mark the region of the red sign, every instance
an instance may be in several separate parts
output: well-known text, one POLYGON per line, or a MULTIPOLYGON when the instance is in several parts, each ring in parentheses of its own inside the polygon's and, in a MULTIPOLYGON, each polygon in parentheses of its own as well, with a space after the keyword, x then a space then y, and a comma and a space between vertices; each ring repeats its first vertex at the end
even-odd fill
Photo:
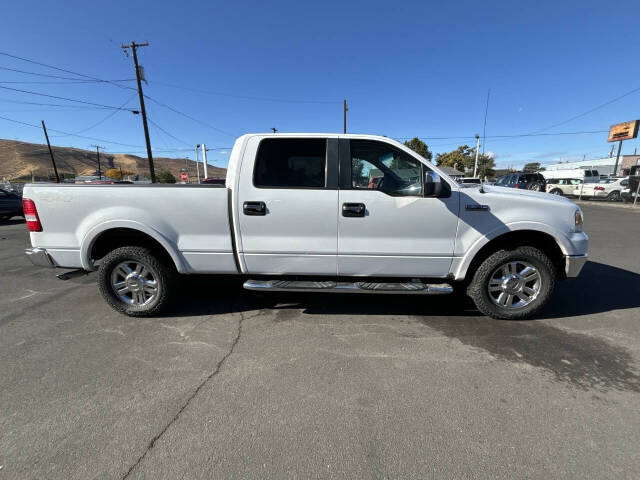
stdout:
POLYGON ((184 182, 186 182, 188 179, 187 173, 186 172, 182 172, 181 175, 181 180, 184 182))

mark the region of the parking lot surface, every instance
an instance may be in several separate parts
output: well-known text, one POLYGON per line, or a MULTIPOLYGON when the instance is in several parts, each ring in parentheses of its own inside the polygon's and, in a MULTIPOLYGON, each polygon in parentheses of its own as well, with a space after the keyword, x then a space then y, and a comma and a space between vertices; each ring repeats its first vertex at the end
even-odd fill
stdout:
POLYGON ((130 319, 109 309, 99 295, 94 274, 65 282, 56 279, 53 271, 30 266, 22 251, 29 244, 25 225, 14 220, 0 226, 0 479, 228 478, 637 478, 640 470, 640 212, 584 202, 585 228, 591 239, 590 259, 579 278, 560 284, 552 302, 534 321, 511 322, 486 319, 457 297, 272 294, 261 296, 242 290, 237 281, 202 277, 186 278, 176 308, 164 318, 130 319))

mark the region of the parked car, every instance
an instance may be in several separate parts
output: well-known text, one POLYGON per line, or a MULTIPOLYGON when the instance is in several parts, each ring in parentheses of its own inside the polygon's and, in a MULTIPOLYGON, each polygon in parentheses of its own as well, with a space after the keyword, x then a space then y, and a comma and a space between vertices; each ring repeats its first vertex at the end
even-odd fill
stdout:
POLYGON ((327 134, 248 134, 237 139, 231 153, 225 185, 92 185, 32 184, 25 186, 23 203, 32 245, 26 253, 35 265, 80 269, 63 275, 64 279, 96 269, 100 290, 107 303, 117 311, 133 316, 158 315, 169 303, 180 274, 242 275, 246 290, 268 291, 446 294, 459 288, 472 298, 480 311, 493 318, 514 319, 528 318, 549 301, 556 281, 577 276, 587 259, 588 238, 583 231, 582 211, 572 202, 562 197, 499 187, 464 188, 411 149, 391 139, 378 136, 327 134), (382 179, 372 185, 369 181, 372 170, 382 179))
POLYGON ((539 173, 513 173, 502 176, 496 180, 495 186, 507 187, 512 188, 525 189, 544 192, 546 183, 545 178, 539 173))
POLYGON ((583 184, 583 180, 575 178, 548 178, 546 185, 546 192, 556 195, 563 195, 570 196, 575 195, 575 189, 579 186, 583 184))
POLYGON ((574 195, 579 195, 582 199, 587 200, 591 198, 602 198, 607 200, 616 202, 621 201, 621 192, 629 186, 629 178, 608 178, 600 180, 598 183, 586 183, 583 185, 575 185, 574 195))
POLYGON ((21 197, 15 193, 2 189, 0 189, 0 220, 6 220, 12 217, 17 216, 23 216, 22 204, 21 197))

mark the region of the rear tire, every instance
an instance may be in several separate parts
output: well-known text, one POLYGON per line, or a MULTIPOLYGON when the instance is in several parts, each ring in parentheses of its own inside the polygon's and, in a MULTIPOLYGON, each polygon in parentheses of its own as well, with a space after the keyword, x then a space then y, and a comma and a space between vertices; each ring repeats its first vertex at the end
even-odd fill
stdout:
POLYGON ((128 316, 143 317, 154 316, 165 310, 170 303, 175 284, 176 272, 172 265, 160 258, 148 248, 127 246, 113 250, 104 257, 98 271, 98 282, 100 291, 107 303, 115 310, 128 316))
POLYGON ((484 314, 492 318, 510 320, 520 320, 530 318, 548 302, 555 287, 556 277, 556 270, 549 257, 537 248, 525 246, 521 246, 511 250, 499 250, 483 261, 474 274, 471 282, 467 289, 467 294, 474 302, 477 308, 484 314))
POLYGON ((606 198, 607 200, 611 202, 618 202, 622 199, 621 198, 620 192, 616 191, 612 191, 606 198))

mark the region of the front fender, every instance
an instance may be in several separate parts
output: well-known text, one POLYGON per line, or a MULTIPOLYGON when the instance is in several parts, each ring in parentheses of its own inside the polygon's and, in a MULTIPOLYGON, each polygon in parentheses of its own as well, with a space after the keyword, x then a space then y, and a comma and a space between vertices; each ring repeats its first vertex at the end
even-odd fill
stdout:
MULTIPOLYGON (((545 233, 552 237, 555 241, 564 255, 577 255, 586 253, 586 246, 576 245, 574 241, 565 233, 545 223, 528 221, 521 221, 504 224, 487 233, 481 234, 477 240, 469 247, 459 262, 453 262, 451 272, 456 280, 463 280, 473 259, 485 245, 503 235, 511 232, 520 231, 533 231, 545 233)), ((587 235, 581 234, 585 239, 587 235)))

